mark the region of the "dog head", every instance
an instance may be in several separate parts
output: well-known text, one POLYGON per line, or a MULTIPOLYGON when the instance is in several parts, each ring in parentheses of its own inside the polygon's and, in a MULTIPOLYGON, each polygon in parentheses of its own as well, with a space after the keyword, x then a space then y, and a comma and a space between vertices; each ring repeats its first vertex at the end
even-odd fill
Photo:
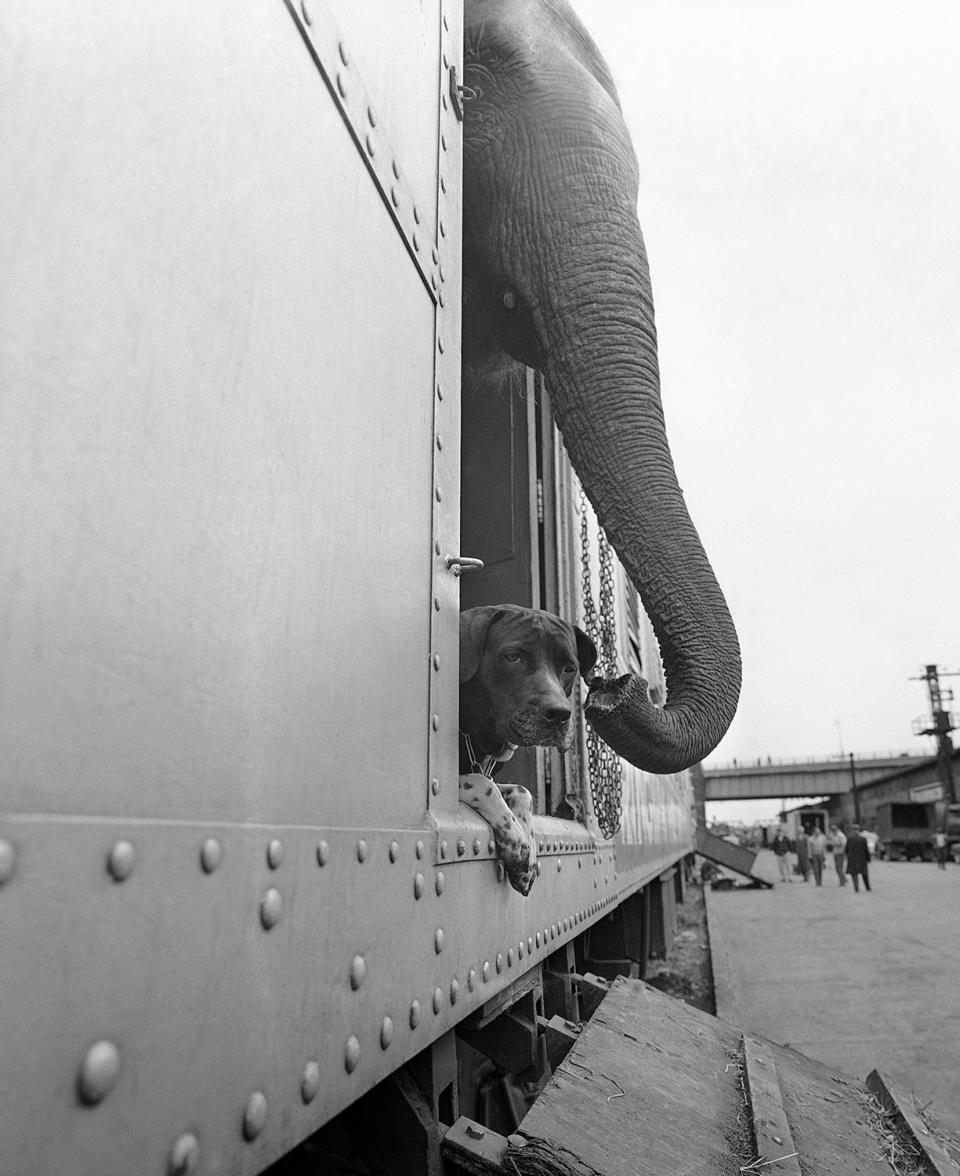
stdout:
POLYGON ((571 721, 573 709, 570 699, 578 673, 585 677, 596 663, 597 652, 592 640, 580 629, 547 612, 508 604, 464 610, 460 619, 460 725, 487 754, 495 754, 505 745, 552 745, 566 751, 572 741, 571 721))

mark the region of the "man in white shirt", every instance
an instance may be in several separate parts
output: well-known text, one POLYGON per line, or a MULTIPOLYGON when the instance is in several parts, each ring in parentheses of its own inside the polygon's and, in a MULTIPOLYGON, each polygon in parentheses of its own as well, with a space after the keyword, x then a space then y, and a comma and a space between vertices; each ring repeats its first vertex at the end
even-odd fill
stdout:
POLYGON ((845 865, 846 851, 846 836, 837 825, 831 825, 830 829, 834 863, 840 886, 846 885, 845 865))

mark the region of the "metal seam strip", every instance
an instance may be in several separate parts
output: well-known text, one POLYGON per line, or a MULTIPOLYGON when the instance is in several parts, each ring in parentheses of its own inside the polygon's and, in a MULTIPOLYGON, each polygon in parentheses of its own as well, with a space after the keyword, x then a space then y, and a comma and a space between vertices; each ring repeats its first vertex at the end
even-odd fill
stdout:
POLYGON ((427 268, 432 242, 422 218, 426 206, 418 200, 401 167, 397 153, 378 124, 376 112, 335 20, 324 0, 283 0, 287 7, 364 161, 421 277, 430 298, 437 304, 440 280, 436 272, 427 268))

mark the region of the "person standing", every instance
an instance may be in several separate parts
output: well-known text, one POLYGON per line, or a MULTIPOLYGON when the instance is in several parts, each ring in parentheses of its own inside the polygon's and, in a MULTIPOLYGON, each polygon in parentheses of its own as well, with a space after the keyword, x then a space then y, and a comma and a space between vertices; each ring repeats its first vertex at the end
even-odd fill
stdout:
POLYGON ((869 849, 866 840, 862 835, 858 824, 853 824, 846 845, 846 851, 847 859, 846 872, 850 875, 855 892, 859 892, 859 878, 862 877, 866 891, 871 891, 868 873, 869 849))
POLYGON ((789 842, 783 829, 779 828, 772 844, 773 851, 776 856, 780 877, 782 881, 792 882, 788 858, 789 850, 789 842))
POLYGON ((810 863, 808 849, 808 837, 806 825, 800 829, 796 842, 796 846, 797 862, 799 870, 805 882, 809 881, 810 863))
POLYGON ((818 825, 808 839, 808 852, 815 880, 817 886, 821 886, 826 852, 826 836, 818 825))
POLYGON ((948 839, 946 834, 942 829, 935 832, 933 839, 937 863, 939 869, 946 870, 946 866, 948 846, 948 839))
POLYGON ((845 867, 846 861, 846 851, 847 837, 839 827, 834 824, 831 828, 831 840, 833 851, 833 859, 840 886, 846 885, 845 867))

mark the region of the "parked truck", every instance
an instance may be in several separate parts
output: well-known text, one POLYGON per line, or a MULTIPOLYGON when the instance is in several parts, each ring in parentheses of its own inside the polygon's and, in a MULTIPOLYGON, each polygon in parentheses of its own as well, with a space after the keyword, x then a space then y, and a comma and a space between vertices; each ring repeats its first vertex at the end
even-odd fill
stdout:
POLYGON ((886 802, 878 805, 876 812, 876 829, 884 855, 890 860, 917 859, 928 861, 933 860, 933 835, 934 817, 932 804, 897 802, 886 802))

